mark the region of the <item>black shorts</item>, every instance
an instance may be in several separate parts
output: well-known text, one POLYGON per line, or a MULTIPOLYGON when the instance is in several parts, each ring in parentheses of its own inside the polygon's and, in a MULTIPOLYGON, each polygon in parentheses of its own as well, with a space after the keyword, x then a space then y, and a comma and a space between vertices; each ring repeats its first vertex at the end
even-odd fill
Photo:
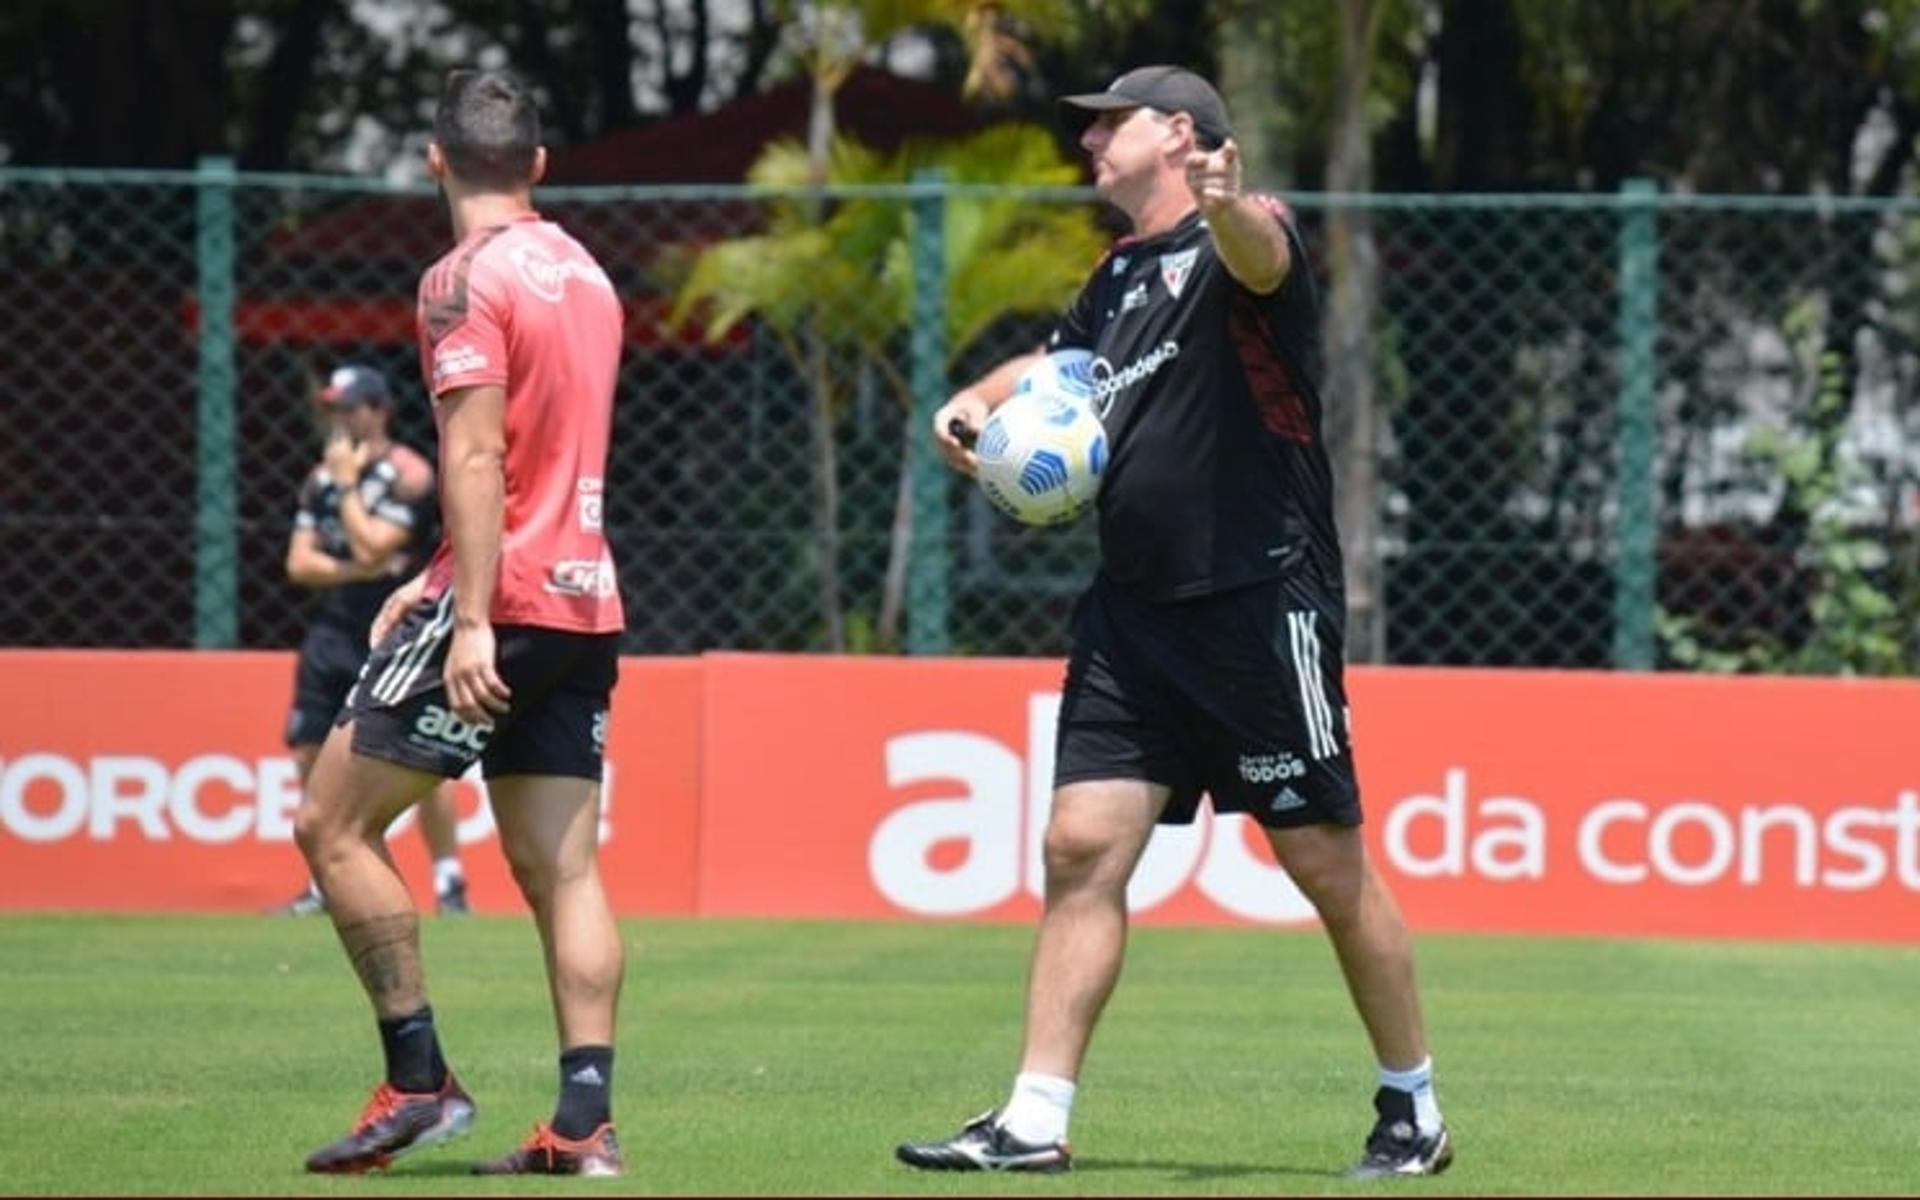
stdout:
POLYGON ((1166 825, 1192 822, 1202 791, 1210 794, 1216 812, 1244 812, 1266 827, 1280 828, 1319 824, 1359 825, 1362 816, 1350 745, 1344 689, 1342 625, 1321 606, 1290 596, 1277 580, 1191 600, 1155 604, 1130 596, 1100 577, 1080 600, 1073 616, 1073 642, 1058 724, 1054 785, 1105 779, 1137 779, 1168 786, 1174 792, 1160 819, 1166 825))
POLYGON ((477 760, 485 776, 538 775, 600 779, 611 694, 618 675, 618 633, 590 634, 518 625, 495 625, 497 671, 511 691, 509 711, 489 724, 470 725, 452 713, 442 676, 453 620, 450 593, 415 607, 372 652, 339 720, 354 722, 353 752, 451 778, 459 777, 477 760))
POLYGON ((323 744, 368 655, 364 629, 355 632, 323 621, 310 627, 300 647, 293 702, 286 725, 285 744, 291 747, 323 744))

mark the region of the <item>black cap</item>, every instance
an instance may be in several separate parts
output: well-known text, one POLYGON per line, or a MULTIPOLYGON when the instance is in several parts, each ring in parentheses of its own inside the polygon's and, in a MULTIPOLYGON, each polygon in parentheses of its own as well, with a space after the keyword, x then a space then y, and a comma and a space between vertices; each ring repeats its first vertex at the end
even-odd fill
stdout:
POLYGON ((1217 147, 1232 135, 1224 101, 1214 87, 1201 76, 1177 66, 1154 65, 1133 69, 1116 78, 1105 91, 1061 97, 1060 104, 1097 112, 1139 107, 1148 107, 1166 113, 1186 113, 1191 117, 1200 141, 1210 147, 1217 147))
POLYGON ((329 406, 343 409, 356 407, 365 404, 389 405, 391 397, 386 380, 380 372, 371 367, 355 364, 347 364, 334 369, 320 395, 321 401, 329 406))

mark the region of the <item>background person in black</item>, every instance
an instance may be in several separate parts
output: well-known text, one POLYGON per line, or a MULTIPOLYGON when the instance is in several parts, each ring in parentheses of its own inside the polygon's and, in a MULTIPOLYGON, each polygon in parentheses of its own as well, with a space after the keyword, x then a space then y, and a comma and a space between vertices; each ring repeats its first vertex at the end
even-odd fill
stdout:
MULTIPOLYGON (((1278 860, 1321 916, 1380 1065, 1376 1120, 1355 1177, 1437 1173, 1451 1162, 1451 1143, 1436 1103, 1406 924, 1365 852, 1342 687, 1343 586, 1313 357, 1319 319, 1311 272, 1283 205, 1245 193, 1223 103, 1209 83, 1181 69, 1159 65, 1125 73, 1104 92, 1065 100, 1095 115, 1082 137, 1100 192, 1132 220, 1133 231, 1102 261, 1048 344, 1095 354, 1096 402, 1112 448, 1098 503, 1102 569, 1077 607, 1059 725, 1054 796, 1044 844, 1046 895, 1029 980, 1025 1049, 1010 1101, 944 1141, 899 1146, 901 1160, 928 1169, 1067 1170, 1066 1132, 1077 1079, 1093 1028, 1118 977, 1126 935, 1125 887, 1156 824, 1191 822, 1204 789, 1218 811, 1242 811, 1261 823, 1278 860)), ((935 415, 933 435, 951 466, 973 475, 976 461, 952 424, 977 431, 1033 358, 1025 355, 958 393, 935 415)))
MULTIPOLYGON (((437 511, 432 467, 424 457, 388 435, 393 400, 383 375, 368 366, 348 365, 336 369, 318 397, 330 427, 323 457, 307 475, 300 490, 285 566, 289 581, 317 592, 299 655, 294 698, 285 736, 304 788, 318 753, 369 652, 369 629, 385 598, 422 563, 436 541, 437 511)), ((442 914, 468 911, 465 881, 457 846, 457 812, 451 784, 444 784, 420 808, 420 824, 432 858, 437 905, 442 914)), ((310 879, 305 889, 280 910, 294 916, 324 912, 325 902, 310 879)))

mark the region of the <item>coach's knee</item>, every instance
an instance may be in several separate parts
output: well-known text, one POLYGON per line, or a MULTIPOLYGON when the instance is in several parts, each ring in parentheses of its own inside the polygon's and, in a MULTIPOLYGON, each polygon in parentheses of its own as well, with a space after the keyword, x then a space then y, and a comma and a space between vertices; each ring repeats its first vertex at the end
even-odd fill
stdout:
POLYGON ((1358 831, 1328 826, 1275 832, 1270 836, 1279 862, 1304 896, 1311 902, 1324 921, 1339 921, 1356 910, 1366 882, 1367 861, 1358 831))

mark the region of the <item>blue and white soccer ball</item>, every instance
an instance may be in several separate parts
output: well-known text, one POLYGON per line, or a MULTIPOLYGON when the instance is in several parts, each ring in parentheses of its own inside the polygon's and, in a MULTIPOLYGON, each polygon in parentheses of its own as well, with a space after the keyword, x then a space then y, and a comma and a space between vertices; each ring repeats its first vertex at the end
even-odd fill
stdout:
POLYGON ((1010 398, 993 411, 975 444, 980 486, 995 506, 1024 525, 1045 526, 1072 521, 1095 499, 1109 453, 1104 427, 1093 411, 1094 385, 1091 353, 1081 350, 1063 350, 1048 354, 1021 375, 1010 398))

